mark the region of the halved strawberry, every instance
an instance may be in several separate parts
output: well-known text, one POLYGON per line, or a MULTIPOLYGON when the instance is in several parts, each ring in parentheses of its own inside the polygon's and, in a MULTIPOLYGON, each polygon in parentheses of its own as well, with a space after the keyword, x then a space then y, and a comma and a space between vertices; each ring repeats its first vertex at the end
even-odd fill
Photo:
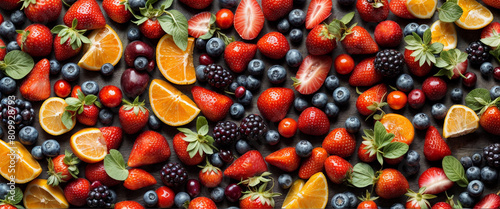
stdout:
POLYGON ((331 56, 323 55, 321 56, 309 55, 305 57, 296 74, 296 77, 293 77, 294 84, 293 85, 298 92, 304 95, 308 95, 315 92, 322 86, 324 81, 328 75, 333 61, 331 56))
POLYGON ((188 21, 188 34, 193 37, 198 38, 208 32, 210 28, 210 21, 212 14, 209 12, 201 12, 191 17, 188 21))
POLYGON ((306 16, 306 20, 305 23, 306 29, 311 29, 315 26, 319 24, 326 19, 331 15, 332 7, 332 1, 330 0, 312 0, 309 5, 306 16))
POLYGON ((442 168, 434 167, 432 167, 423 172, 419 178, 418 183, 420 188, 425 187, 426 187, 426 189, 424 193, 429 194, 438 194, 443 192, 449 189, 454 185, 453 181, 449 180, 444 171, 442 168))
POLYGON ((247 40, 251 40, 256 38, 262 29, 264 25, 265 20, 263 12, 260 6, 256 0, 242 0, 238 6, 235 12, 234 19, 234 27, 242 39, 247 40))
POLYGON ((500 206, 500 196, 494 193, 492 193, 483 197, 474 207, 474 209, 491 208, 499 208, 500 206))

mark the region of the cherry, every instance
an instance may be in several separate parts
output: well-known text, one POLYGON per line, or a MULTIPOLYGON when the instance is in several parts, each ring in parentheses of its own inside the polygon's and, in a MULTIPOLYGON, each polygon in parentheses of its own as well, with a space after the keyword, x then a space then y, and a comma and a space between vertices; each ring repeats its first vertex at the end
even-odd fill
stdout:
POLYGON ((447 91, 447 85, 445 81, 441 78, 437 77, 430 77, 425 80, 424 81, 422 85, 422 90, 427 98, 432 101, 440 100, 441 99, 446 95, 447 91))
POLYGON ((339 54, 335 59, 334 63, 334 67, 337 73, 344 75, 349 74, 354 69, 355 65, 353 58, 350 55, 346 54, 339 54))
POLYGON ((413 89, 408 95, 408 105, 414 109, 418 109, 422 107, 424 105, 425 101, 425 96, 423 91, 419 89, 413 89))
POLYGON ((464 86, 468 87, 472 87, 476 85, 477 79, 477 77, 475 73, 471 72, 466 72, 468 73, 464 74, 465 78, 463 78, 462 82, 464 86))
POLYGON ((61 80, 56 81, 54 85, 54 90, 55 94, 59 97, 64 98, 70 95, 71 91, 71 86, 68 81, 67 81, 63 79, 59 79, 61 80))
POLYGON ((226 29, 230 28, 233 24, 233 19, 234 15, 231 10, 224 8, 223 8, 216 13, 216 24, 222 29, 226 29))
POLYGON ((494 67, 493 74, 494 79, 499 80, 500 80, 500 67, 496 67, 495 69, 494 67))
POLYGON ((199 181, 195 179, 189 179, 187 182, 186 186, 186 190, 189 195, 193 198, 199 195, 201 191, 201 185, 199 181))
POLYGON ((219 152, 219 156, 222 160, 223 161, 228 164, 231 163, 234 159, 234 157, 231 150, 221 149, 219 152))
POLYGON ((241 187, 237 184, 235 183, 231 183, 233 184, 229 184, 225 189, 225 194, 227 199, 232 202, 237 202, 241 196, 242 195, 242 191, 241 187))
POLYGON ((200 55, 199 59, 199 63, 202 65, 206 65, 213 64, 214 62, 212 58, 206 53, 204 53, 200 55))
POLYGON ((245 87, 241 86, 240 86, 236 88, 235 92, 235 96, 236 98, 240 98, 244 96, 246 91, 245 87))

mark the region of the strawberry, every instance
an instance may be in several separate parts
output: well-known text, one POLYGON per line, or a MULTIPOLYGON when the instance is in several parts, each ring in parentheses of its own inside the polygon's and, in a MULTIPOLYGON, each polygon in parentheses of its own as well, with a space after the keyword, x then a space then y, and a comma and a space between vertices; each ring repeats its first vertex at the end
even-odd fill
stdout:
POLYGON ((427 160, 432 161, 436 161, 441 160, 446 156, 451 155, 451 151, 449 147, 443 139, 438 131, 434 126, 430 126, 427 131, 425 138, 424 147, 424 154, 427 160))
POLYGON ((500 2, 495 0, 483 0, 482 2, 487 5, 493 7, 497 9, 500 9, 500 2))
POLYGON ((4 0, 0 1, 0 8, 1 8, 5 10, 13 10, 17 8, 21 5, 21 1, 17 0, 4 0))
POLYGON ((81 86, 79 85, 75 85, 72 90, 70 96, 74 98, 78 98, 78 91, 82 92, 81 91, 81 86))
POLYGON ((114 126, 110 126, 108 127, 102 127, 98 129, 101 131, 101 132, 106 143, 107 148, 108 152, 112 149, 118 149, 121 144, 122 140, 122 129, 119 127, 114 126))
POLYGON ((500 135, 500 111, 497 106, 490 106, 486 108, 486 109, 480 116, 479 124, 480 124, 483 129, 489 133, 496 135, 500 135))
POLYGON ((423 76, 430 72, 431 68, 436 62, 434 55, 441 53, 444 46, 442 43, 436 42, 431 44, 431 30, 429 29, 424 32, 423 39, 415 33, 404 38, 407 45, 404 54, 405 61, 411 73, 417 76, 423 76))
POLYGON ((324 163, 328 157, 328 153, 325 149, 320 147, 317 147, 312 150, 312 152, 311 156, 306 159, 302 164, 299 169, 298 176, 303 179, 308 179, 313 175, 318 172, 322 171, 324 166, 324 163))
POLYGON ((288 88, 277 87, 267 88, 264 92, 262 92, 257 101, 257 106, 261 114, 264 118, 269 120, 272 122, 276 122, 280 121, 284 119, 290 107, 294 100, 294 91, 288 88))
POLYGON ((59 61, 63 61, 73 57, 77 55, 80 51, 83 43, 90 43, 89 39, 83 35, 87 30, 77 30, 76 28, 78 24, 78 20, 74 18, 71 28, 65 25, 58 25, 53 28, 51 32, 57 35, 54 40, 54 48, 55 58, 59 61))
POLYGON ((90 105, 84 104, 82 113, 76 115, 76 119, 77 119, 79 123, 89 126, 93 126, 97 123, 99 111, 99 107, 97 105, 93 104, 90 105))
POLYGON ((178 0, 181 2, 194 9, 203 9, 207 7, 211 4, 213 0, 178 0))
POLYGON ((331 52, 337 47, 336 40, 334 35, 329 33, 328 29, 326 24, 319 24, 314 27, 309 33, 306 39, 306 47, 310 55, 324 55, 331 52))
POLYGON ((298 128, 302 133, 317 136, 323 135, 328 133, 330 126, 330 122, 326 114, 321 110, 315 107, 310 107, 306 109, 299 115, 298 122, 298 128))
POLYGON ((435 167, 431 167, 425 171, 421 174, 418 180, 419 188, 426 187, 425 194, 438 194, 443 192, 449 189, 454 185, 453 181, 449 180, 444 171, 442 168, 435 167))
POLYGON ((206 118, 211 121, 219 121, 225 118, 230 108, 233 103, 232 99, 227 96, 218 93, 199 86, 194 86, 191 90, 192 95, 194 101, 201 111, 206 118))
POLYGON ((408 19, 416 19, 416 17, 411 14, 408 10, 406 4, 406 0, 391 0, 389 3, 389 7, 391 12, 395 15, 401 18, 408 19))
POLYGON ((190 143, 183 139, 187 137, 184 133, 180 132, 180 133, 176 134, 173 139, 173 147, 176 154, 180 161, 187 165, 196 165, 200 163, 205 159, 205 154, 201 155, 197 153, 192 156, 190 156, 187 150, 187 147, 190 143))
POLYGON ((272 153, 265 157, 265 161, 270 164, 277 167, 286 172, 292 172, 296 170, 300 165, 300 161, 301 159, 297 154, 295 148, 296 147, 288 147, 281 149, 272 153))
POLYGON ((188 21, 188 34, 194 38, 198 38, 208 33, 213 24, 213 22, 211 24, 211 18, 214 22, 213 16, 214 15, 209 12, 201 12, 191 17, 188 21))
POLYGON ((132 15, 132 14, 128 9, 128 1, 126 0, 103 0, 102 2, 102 6, 108 17, 112 19, 114 21, 118 23, 123 23, 127 22, 131 19, 132 15))
POLYGON ((401 28, 398 23, 395 22, 390 20, 385 20, 387 21, 380 22, 376 27, 374 33, 375 40, 378 45, 382 47, 393 48, 397 47, 400 43, 403 38, 403 32, 401 28))
POLYGON ((379 71, 375 70, 374 63, 375 57, 370 57, 372 58, 367 58, 358 63, 354 69, 350 77, 349 78, 349 84, 352 86, 373 86, 373 85, 382 81, 383 77, 383 76, 379 71))
POLYGON ((344 128, 336 128, 329 133, 323 141, 322 146, 328 153, 328 154, 335 155, 345 158, 351 156, 354 152, 356 144, 355 136, 352 134, 348 133, 346 129, 344 128))
POLYGON ((42 59, 37 63, 21 84, 19 88, 22 96, 26 99, 30 101, 41 101, 46 99, 50 97, 51 92, 50 79, 50 64, 48 59, 42 59))
POLYGON ((144 170, 136 168, 133 168, 127 171, 129 171, 128 177, 125 180, 123 184, 124 187, 130 190, 137 190, 146 187, 154 185, 157 183, 156 179, 151 174, 144 170))
POLYGON ((254 176, 258 175, 268 170, 266 163, 260 152, 256 150, 250 150, 235 160, 231 165, 226 168, 224 172, 224 176, 228 176, 230 178, 240 181, 248 178, 254 176))
POLYGON ((247 40, 252 40, 256 38, 264 26, 265 19, 263 12, 261 8, 256 0, 241 0, 235 12, 234 19, 234 27, 236 31, 242 39, 247 40))
POLYGON ((142 35, 143 34, 146 38, 151 39, 158 39, 162 37, 162 36, 166 34, 164 30, 162 29, 159 21, 155 18, 156 19, 148 19, 143 22, 144 23, 139 24, 139 29, 142 35))
POLYGON ((214 166, 207 160, 206 164, 205 166, 201 166, 199 167, 203 169, 199 171, 198 180, 199 178, 201 184, 205 187, 212 188, 216 187, 221 183, 223 176, 223 174, 220 168, 214 166))
MULTIPOLYGON (((0 61, 3 61, 5 56, 7 52, 6 46, 3 40, 1 38, 0 40, 0 61)), ((0 22, 1 24, 1 20, 0 22)))
POLYGON ((474 209, 489 208, 499 208, 500 206, 500 196, 494 193, 490 193, 482 198, 474 207, 474 209))
POLYGON ((122 201, 120 202, 119 202, 114 205, 114 209, 145 209, 141 204, 135 201, 122 201))
MULTIPOLYGON (((382 108, 388 103, 384 102, 387 94, 387 88, 385 84, 379 84, 377 85, 372 87, 361 94, 359 96, 356 102, 356 107, 358 111, 361 115, 368 116, 370 116, 374 114, 379 110, 383 112, 382 108)), ((375 115, 378 117, 381 115, 375 115)), ((381 119, 379 118, 374 118, 377 119, 381 119)))
POLYGON ((305 25, 306 29, 311 29, 313 28, 329 17, 332 13, 331 10, 332 12, 333 5, 331 0, 312 0, 309 4, 308 9, 306 15, 305 25))
POLYGON ((406 65, 407 63, 408 69, 412 74, 417 76, 422 77, 428 74, 432 68, 433 65, 425 63, 422 65, 419 64, 414 56, 411 56, 415 51, 407 49, 406 48, 404 54, 406 65))
POLYGON ((196 198, 195 198, 189 202, 189 207, 188 205, 187 209, 217 209, 217 207, 215 203, 210 199, 206 197, 198 197, 196 198))
POLYGON ((137 98, 131 103, 124 99, 122 100, 125 104, 120 107, 118 114, 120 123, 124 132, 127 134, 133 134, 139 131, 147 124, 149 115, 149 110, 145 106, 144 101, 139 103, 139 97, 135 97, 137 98))
POLYGON ((327 158, 324 163, 324 167, 327 174, 327 175, 332 182, 336 184, 340 184, 345 181, 350 174, 353 167, 352 166, 349 162, 339 156, 333 155, 327 158))
POLYGON ((66 182, 74 178, 76 179, 79 172, 78 167, 79 159, 71 153, 66 150, 64 155, 59 155, 53 159, 49 158, 47 159, 48 163, 48 170, 47 172, 49 176, 47 180, 47 184, 54 186, 58 186, 62 182, 66 182))
POLYGON ((283 17, 287 16, 289 12, 293 9, 293 0, 263 0, 261 1, 263 13, 266 20, 270 21, 274 21, 278 20, 283 17))
POLYGON ((358 149, 358 157, 361 162, 364 162, 369 163, 375 161, 376 157, 376 153, 369 147, 373 142, 373 141, 365 139, 364 139, 358 149))
POLYGON ((78 178, 68 183, 64 189, 64 195, 66 199, 70 204, 75 206, 80 207, 84 206, 86 204, 86 200, 88 197, 89 192, 90 194, 90 182, 86 179, 82 178, 78 178))
POLYGON ((16 40, 21 49, 25 52, 34 57, 45 57, 49 55, 52 50, 53 38, 49 28, 47 26, 40 24, 32 24, 25 28, 22 32, 18 33, 16 40))
POLYGON ((300 94, 307 95, 312 94, 319 90, 323 84, 330 71, 333 60, 330 56, 325 55, 321 56, 308 55, 304 59, 301 64, 297 72, 295 77, 291 77, 294 82, 293 86, 300 94))
POLYGON ((255 208, 264 209, 270 209, 274 208, 275 204, 274 197, 282 195, 279 193, 273 193, 271 187, 269 190, 265 190, 267 186, 267 182, 258 187, 253 187, 248 191, 243 192, 244 195, 240 198, 240 203, 239 205, 241 209, 257 209, 255 208))
POLYGON ((64 16, 63 21, 68 27, 72 25, 72 21, 76 18, 78 20, 78 24, 75 28, 79 30, 84 29, 90 30, 102 28, 106 26, 106 21, 102 12, 99 6, 95 0, 78 0, 69 8, 64 16))
POLYGON ((277 32, 270 32, 261 37, 257 43, 257 46, 259 50, 263 55, 272 59, 279 59, 283 58, 290 49, 290 47, 288 41, 285 36, 281 33, 277 32))
POLYGON ((146 165, 150 165, 162 162, 168 160, 171 154, 169 146, 166 138, 157 132, 148 130, 140 134, 136 139, 132 148, 127 164, 131 167, 138 167, 146 165))
MULTIPOLYGON (((341 40, 341 42, 345 50, 350 54, 372 54, 378 52, 379 48, 377 44, 370 35, 366 29, 362 27, 355 24, 351 27, 347 27, 346 23, 347 24, 352 20, 354 16, 354 11, 345 15, 341 20, 335 19, 333 21, 329 26, 330 33, 331 33, 335 36, 337 40, 341 40)), ((358 3, 361 1, 367 1, 365 0, 359 0, 358 3)))
POLYGON ((257 50, 257 45, 243 42, 239 41, 235 41, 226 46, 224 53, 224 59, 226 63, 233 72, 237 73, 241 73, 247 68, 248 64, 254 57, 257 50))
MULTIPOLYGON (((499 37, 500 39, 500 23, 498 22, 493 22, 489 24, 489 25, 482 29, 481 34, 481 39, 484 39, 492 37, 492 39, 494 39, 498 40, 499 37)), ((483 0, 483 2, 486 2, 488 0, 483 0)), ((480 41, 484 42, 484 40, 482 40, 480 41)))
POLYGON ((360 198, 360 199, 362 202, 358 204, 357 209, 372 209, 379 208, 375 202, 374 200, 378 199, 378 197, 371 197, 370 191, 369 193, 367 189, 366 194, 366 196, 360 198))
POLYGON ((93 126, 97 123, 99 111, 101 104, 97 100, 97 96, 91 94, 86 96, 78 89, 77 94, 78 98, 70 97, 65 99, 68 106, 64 109, 72 115, 76 115, 76 119, 81 123, 88 126, 93 126))
POLYGON ((180 161, 187 165, 196 165, 202 162, 205 158, 206 154, 213 154, 214 144, 214 139, 208 135, 208 122, 205 117, 199 116, 197 120, 197 134, 189 129, 185 128, 179 128, 180 133, 175 135, 173 141, 173 147, 176 154, 180 161), (193 147, 191 148, 188 151, 188 147, 193 147))
POLYGON ((418 193, 413 191, 409 189, 407 193, 405 195, 409 197, 406 203, 405 207, 411 209, 429 208, 431 206, 428 200, 428 199, 432 199, 436 197, 435 195, 427 194, 425 192, 426 188, 425 187, 421 187, 418 191, 418 193))
POLYGON ((98 181, 102 183, 104 185, 108 186, 108 187, 117 185, 121 182, 110 177, 106 172, 104 166, 104 160, 100 162, 91 164, 87 164, 87 165, 85 169, 85 178, 86 178, 91 182, 98 181))
POLYGON ((382 170, 379 176, 375 186, 375 191, 378 196, 387 199, 391 199, 399 197, 405 194, 409 188, 409 184, 407 180, 402 173, 395 169, 387 168, 382 170))
POLYGON ((434 204, 431 209, 453 209, 453 207, 449 204, 445 202, 439 202, 435 204, 434 204))
POLYGON ((451 79, 456 79, 460 77, 465 78, 464 74, 466 73, 468 65, 468 60, 467 58, 468 54, 464 52, 457 49, 450 49, 452 50, 442 51, 439 58, 437 58, 436 67, 440 68, 440 71, 433 76, 439 76, 444 75, 451 79))
POLYGON ((62 0, 21 0, 23 3, 21 10, 23 10, 27 18, 32 22, 38 22, 44 24, 56 21, 61 13, 62 7, 62 0))
POLYGON ((388 18, 389 12, 389 2, 386 0, 358 0, 356 4, 356 7, 362 19, 367 22, 380 22, 388 18))

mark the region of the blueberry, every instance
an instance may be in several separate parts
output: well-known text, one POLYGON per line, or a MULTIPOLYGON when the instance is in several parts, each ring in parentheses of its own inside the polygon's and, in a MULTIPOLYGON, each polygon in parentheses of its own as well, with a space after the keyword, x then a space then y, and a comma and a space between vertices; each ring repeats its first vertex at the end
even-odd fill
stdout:
POLYGON ((345 122, 345 127, 347 131, 348 132, 353 134, 358 132, 359 131, 361 127, 361 123, 358 117, 354 116, 350 116, 352 117, 347 118, 345 122))
POLYGON ((357 0, 338 0, 338 3, 343 6, 349 6, 353 5, 356 1, 357 0))
POLYGON ((426 113, 417 113, 414 117, 412 122, 415 128, 419 130, 423 130, 427 129, 430 125, 430 120, 426 113))
POLYGON ((407 175, 405 176, 410 176, 414 175, 418 173, 420 169, 420 164, 419 164, 415 166, 410 166, 406 164, 404 164, 403 167, 403 172, 407 175))
POLYGON ((292 29, 289 34, 290 41, 294 43, 298 43, 302 42, 303 38, 303 32, 299 29, 295 29, 297 28, 293 29, 292 29))
POLYGON ((414 166, 419 165, 420 161, 420 154, 414 150, 409 150, 406 156, 406 164, 410 166, 414 166))
POLYGON ((248 84, 244 87, 249 90, 252 91, 258 90, 260 88, 261 84, 260 80, 251 75, 249 75, 246 80, 246 84, 248 84))
POLYGON ((230 114, 231 118, 236 119, 240 119, 244 116, 245 110, 243 106, 239 103, 235 103, 231 105, 230 110, 230 114))
POLYGON ((312 105, 320 109, 321 109, 325 106, 328 101, 328 98, 326 94, 322 92, 319 92, 314 94, 311 101, 312 105))
POLYGON ((113 121, 113 113, 108 109, 101 109, 99 112, 98 116, 100 123, 104 124, 102 125, 107 125, 112 123, 113 121))
POLYGON ((259 76, 263 75, 265 68, 265 64, 262 60, 258 59, 254 59, 250 61, 247 67, 247 70, 250 75, 259 76))
POLYGON ((474 197, 470 196, 468 192, 462 192, 458 197, 459 202, 460 202, 464 209, 465 208, 472 208, 474 206, 475 202, 475 201, 474 197))
POLYGON ((230 9, 231 8, 235 7, 238 3, 238 0, 219 0, 219 3, 221 7, 230 9))
POLYGON ((159 119, 154 115, 149 115, 148 120, 148 124, 149 128, 154 130, 159 129, 161 124, 159 119))
POLYGON ((481 74, 485 77, 487 77, 491 75, 494 69, 494 68, 491 62, 483 62, 485 63, 481 64, 480 69, 481 74))
POLYGON ((236 77, 236 82, 238 85, 238 87, 241 86, 245 87, 246 89, 247 85, 247 76, 245 75, 240 75, 236 77))
POLYGON ((268 69, 267 74, 269 81, 273 84, 279 84, 283 83, 286 79, 287 73, 285 69, 285 68, 280 65, 273 65, 268 69))
POLYGON ((134 68, 137 70, 141 71, 146 70, 147 67, 149 62, 146 57, 140 56, 138 57, 134 60, 134 68))
POLYGON ((25 21, 26 21, 26 17, 23 11, 19 10, 15 10, 10 16, 10 21, 16 26, 20 26, 24 25, 25 21))
POLYGON ((473 166, 469 167, 466 171, 466 176, 469 181, 476 180, 480 180, 481 178, 481 170, 480 168, 475 166, 473 166))
POLYGON ((32 145, 37 141, 39 134, 37 130, 32 126, 24 126, 19 132, 19 139, 22 144, 27 145, 32 145))
POLYGON ((467 191, 471 197, 477 197, 481 196, 484 190, 484 185, 481 181, 477 180, 472 180, 474 181, 470 181, 467 187, 467 191))
POLYGON ((111 199, 111 203, 114 204, 117 202, 117 195, 115 191, 113 190, 108 190, 110 194, 111 199))
POLYGON ((349 201, 349 208, 356 208, 358 205, 358 198, 351 192, 344 192, 344 194, 348 197, 349 201))
POLYGON ((431 108, 431 114, 435 120, 436 119, 439 120, 444 119, 447 113, 447 108, 444 104, 440 103, 435 103, 431 108))
POLYGON ((207 79, 206 78, 204 72, 203 72, 206 67, 205 65, 198 65, 195 70, 197 80, 201 82, 206 82, 207 79))
POLYGON ((141 38, 141 34, 140 30, 136 27, 131 27, 127 32, 127 38, 130 42, 138 40, 141 38))
POLYGON ((183 206, 185 202, 189 202, 191 200, 189 194, 185 192, 180 192, 176 194, 174 200, 174 204, 179 208, 183 208, 183 206))
POLYGON ((103 76, 111 76, 114 72, 114 66, 110 63, 105 63, 105 64, 101 66, 101 71, 100 71, 103 76))
POLYGON ((43 142, 41 147, 43 155, 47 157, 56 157, 60 152, 60 145, 56 140, 52 139, 49 139, 43 142))
POLYGON ((304 158, 311 156, 313 148, 313 146, 310 141, 304 140, 300 140, 296 145, 295 149, 298 156, 304 158))
POLYGON ((236 142, 235 147, 236 151, 241 155, 245 154, 248 151, 252 150, 251 146, 249 145, 247 141, 241 139, 236 142))
POLYGON ((452 102, 457 103, 462 103, 463 95, 463 90, 460 88, 453 88, 450 93, 450 97, 452 101, 452 102))
POLYGON ((40 160, 44 158, 44 154, 42 152, 42 147, 40 146, 36 146, 32 148, 31 153, 31 154, 35 159, 40 160))
POLYGON ((132 10, 135 11, 139 11, 140 8, 144 8, 146 3, 146 0, 128 0, 129 5, 132 10))
POLYGON ((235 81, 234 81, 229 85, 228 90, 229 92, 234 93, 235 93, 236 89, 241 86, 235 81))
POLYGON ((84 93, 86 95, 91 95, 89 94, 96 95, 97 95, 99 91, 99 87, 97 83, 98 82, 92 81, 84 81, 86 82, 82 83, 81 88, 82 93, 84 93))
POLYGON ((21 50, 20 46, 18 45, 17 41, 10 41, 7 45, 6 47, 7 53, 11 51, 17 50, 21 50))
POLYGON ((7 76, 0 79, 0 93, 2 93, 4 95, 9 95, 15 92, 16 90, 16 81, 10 77, 7 77, 7 76))
POLYGON ((306 15, 304 11, 299 9, 293 9, 288 15, 288 20, 291 26, 295 27, 299 27, 303 25, 305 21, 306 15))
POLYGON ((77 64, 73 63, 67 63, 65 64, 64 64, 61 70, 63 79, 67 80, 68 81, 74 81, 77 79, 78 79, 80 72, 80 68, 77 64))
POLYGON ((471 157, 473 165, 476 166, 480 167, 482 163, 482 157, 481 153, 474 153, 471 157))
POLYGON ((500 86, 497 85, 493 86, 490 90, 490 96, 492 100, 494 100, 499 97, 500 97, 500 86))
POLYGON ((414 22, 407 24, 403 30, 404 37, 405 36, 412 35, 413 32, 417 32, 417 28, 419 27, 419 24, 414 22))
POLYGON ((301 112, 307 108, 309 107, 308 103, 304 98, 300 97, 296 97, 294 100, 294 107, 297 111, 301 112))
POLYGON ((416 31, 417 34, 421 37, 423 37, 424 32, 429 29, 429 26, 426 24, 423 24, 419 25, 416 31))
POLYGON ((286 19, 282 19, 282 20, 278 22, 277 27, 277 31, 283 34, 287 33, 290 29, 290 24, 288 20, 286 19))
POLYGON ((197 38, 195 42, 195 46, 198 50, 205 51, 206 49, 207 40, 206 39, 198 38, 197 38))
POLYGON ((277 145, 275 144, 279 143, 280 139, 280 133, 279 135, 278 131, 274 130, 270 130, 266 133, 265 138, 265 140, 267 144, 272 145, 277 145))
POLYGON ((461 157, 460 160, 461 163, 465 170, 466 168, 466 170, 474 165, 473 164, 471 157, 467 156, 463 156, 465 157, 461 157))
POLYGON ((292 49, 288 51, 286 55, 286 61, 288 66, 293 67, 299 67, 301 64, 303 60, 302 54, 301 54, 299 50, 295 49, 292 49))
POLYGON ((0 183, 0 199, 5 199, 5 196, 8 195, 8 194, 10 190, 9 186, 5 183, 0 183))
POLYGON ((60 62, 54 59, 53 59, 49 61, 50 65, 50 73, 51 75, 55 75, 59 74, 61 70, 61 66, 60 62))
POLYGON ((498 173, 495 169, 488 166, 486 166, 481 169, 481 179, 484 183, 491 184, 495 184, 497 181, 498 177, 498 173))
POLYGON ((331 204, 334 209, 340 209, 349 208, 350 204, 349 203, 349 198, 343 193, 338 193, 334 195, 331 200, 331 204))
POLYGON ((333 75, 330 75, 325 79, 324 84, 325 88, 330 91, 334 91, 335 89, 339 87, 340 83, 340 82, 337 76, 333 75))
POLYGON ((143 197, 145 203, 147 207, 155 207, 158 202, 158 196, 154 190, 150 190, 146 192, 143 197))
POLYGON ((324 110, 325 113, 328 117, 333 118, 337 117, 339 113, 339 109, 337 105, 335 105, 335 103, 330 102, 325 105, 324 110))
POLYGON ((348 102, 350 98, 350 90, 345 87, 339 87, 335 89, 333 93, 333 99, 336 104, 341 106, 342 105, 346 105, 348 102))
POLYGON ((15 40, 17 35, 17 33, 15 27, 15 26, 12 21, 8 20, 6 20, 0 24, 0 36, 1 36, 8 40, 15 40))
POLYGON ((212 165, 220 168, 221 167, 224 165, 224 161, 221 160, 223 159, 221 159, 219 154, 217 153, 213 153, 215 154, 210 155, 210 162, 212 165))
POLYGON ((406 208, 403 204, 399 203, 397 203, 393 204, 390 208, 391 209, 406 209, 406 208))
POLYGON ((210 194, 210 197, 214 202, 219 203, 217 202, 222 202, 224 200, 225 196, 225 189, 221 187, 217 187, 213 189, 210 194))
POLYGON ((414 87, 414 83, 413 79, 410 75, 406 74, 401 74, 398 78, 396 82, 396 88, 404 92, 408 92, 412 90, 414 87))
POLYGON ((278 178, 278 183, 279 185, 282 189, 286 189, 290 188, 293 182, 293 180, 291 176, 292 175, 286 174, 281 174, 278 178))
POLYGON ((208 54, 210 56, 215 58, 220 56, 223 52, 225 48, 225 44, 223 40, 219 38, 215 37, 209 39, 206 45, 206 51, 208 54))

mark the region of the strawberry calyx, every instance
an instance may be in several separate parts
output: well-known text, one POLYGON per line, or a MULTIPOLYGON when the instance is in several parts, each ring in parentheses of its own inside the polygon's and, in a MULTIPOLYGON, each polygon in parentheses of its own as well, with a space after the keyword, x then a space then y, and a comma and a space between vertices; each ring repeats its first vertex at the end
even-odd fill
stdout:
POLYGON ((261 175, 257 176, 250 177, 238 183, 239 184, 244 184, 252 187, 255 186, 256 186, 261 183, 266 183, 272 180, 271 178, 268 178, 268 176, 271 176, 271 173, 266 171, 267 172, 262 173, 261 175))
POLYGON ((139 96, 137 97, 136 97, 132 103, 131 103, 125 99, 122 99, 123 104, 124 102, 123 109, 126 111, 132 110, 136 116, 137 115, 138 115, 140 110, 143 114, 146 114, 147 110, 147 109, 145 106, 145 101, 140 102, 139 100, 139 96))
POLYGON ((211 38, 215 35, 218 38, 222 39, 224 42, 226 46, 235 41, 235 40, 234 36, 229 37, 223 33, 222 33, 220 28, 217 27, 215 23, 216 19, 215 15, 211 13, 211 15, 209 23, 209 29, 207 33, 199 37, 200 38, 206 40, 211 38))
MULTIPOLYGON (((468 54, 458 49, 452 49, 450 50, 440 52, 440 56, 437 60, 435 64, 436 67, 441 68, 434 76, 443 76, 441 75, 447 76, 450 80, 454 74, 454 70, 456 66, 468 60, 467 59, 468 54)), ((458 72, 461 77, 464 78, 466 77, 460 72, 458 72)))
POLYGON ((260 200, 260 204, 264 206, 269 205, 273 207, 275 206, 275 202, 273 197, 276 197, 281 195, 281 193, 276 193, 272 192, 272 190, 274 186, 274 182, 273 180, 273 185, 270 189, 266 190, 268 184, 267 182, 258 187, 249 187, 249 190, 242 193, 245 194, 239 199, 242 200, 248 198, 252 201, 254 201, 258 198, 260 200))
POLYGON ((24 44, 26 41, 31 31, 29 30, 26 31, 22 30, 16 30, 17 33, 22 35, 21 40, 21 45, 18 47, 22 48, 20 49, 23 50, 24 44))
POLYGON ((413 32, 412 35, 409 35, 403 38, 407 44, 405 48, 409 50, 413 50, 413 53, 409 56, 415 57, 415 61, 418 61, 420 66, 424 65, 425 62, 429 65, 434 64, 438 61, 437 60, 434 55, 439 53, 443 50, 444 46, 442 43, 436 42, 431 44, 431 30, 427 29, 423 35, 423 40, 417 33, 413 32))
POLYGON ((205 154, 213 154, 213 149, 217 150, 217 148, 213 145, 214 141, 213 137, 208 135, 209 128, 207 119, 203 116, 199 116, 196 123, 197 133, 196 133, 191 130, 187 128, 178 128, 179 131, 185 134, 185 137, 181 138, 185 141, 190 143, 188 144, 187 151, 191 159, 198 153, 201 157, 205 154))
POLYGON ((365 196, 362 196, 358 197, 359 200, 363 202, 364 201, 374 201, 378 199, 380 197, 371 197, 371 194, 367 189, 366 192, 365 196))
POLYGON ((347 25, 354 17, 355 12, 352 12, 347 14, 339 20, 337 19, 332 20, 332 22, 328 25, 328 29, 329 33, 336 37, 337 40, 341 41, 348 35, 352 33, 352 28, 353 28, 358 24, 356 23, 352 24, 349 28, 347 25))
POLYGON ((335 36, 328 31, 328 25, 324 24, 325 26, 321 31, 319 35, 319 36, 323 37, 327 39, 335 39, 335 36))
POLYGON ((388 133, 385 127, 380 121, 376 121, 373 131, 372 129, 367 129, 363 130, 365 136, 361 137, 366 141, 362 142, 367 146, 363 149, 369 150, 368 153, 376 153, 377 159, 382 166, 383 164, 383 158, 394 159, 398 158, 404 155, 408 151, 409 147, 407 144, 400 142, 392 142, 395 136, 394 134, 388 133))
POLYGON ((455 203, 454 199, 454 195, 448 196, 447 192, 445 192, 446 197, 446 201, 444 201, 448 204, 453 208, 459 209, 463 208, 459 200, 455 203))
POLYGON ((423 209, 427 209, 431 206, 428 200, 431 199, 438 197, 435 195, 428 194, 424 194, 426 187, 421 187, 418 191, 418 193, 417 193, 410 189, 408 189, 408 191, 405 195, 409 197, 407 201, 407 202, 411 202, 411 205, 416 206, 421 206, 419 207, 423 209))
POLYGON ((22 6, 20 10, 22 10, 26 8, 31 4, 36 5, 36 0, 21 0, 18 2, 23 2, 22 6))
POLYGON ((384 4, 382 0, 373 0, 373 2, 369 3, 375 8, 380 8, 384 6, 384 4))
MULTIPOLYGON (((53 186, 58 186, 61 182, 67 182, 63 179, 67 177, 66 175, 62 175, 62 172, 55 172, 55 169, 52 158, 47 158, 48 164, 48 169, 47 173, 49 176, 47 180, 47 184, 53 186)), ((79 158, 74 155, 70 152, 66 150, 65 151, 65 156, 63 160, 64 164, 68 165, 68 170, 70 174, 74 179, 78 178, 79 171, 77 166, 80 162, 79 158)))
POLYGON ((83 35, 86 31, 85 29, 79 30, 76 29, 76 28, 78 24, 78 21, 75 17, 72 22, 72 26, 70 29, 68 26, 64 25, 58 25, 54 27, 51 31, 53 33, 58 35, 61 39, 60 44, 62 45, 67 41, 69 40, 69 42, 73 50, 75 50, 81 47, 83 42, 88 44, 91 43, 90 39, 89 39, 83 35))
POLYGON ((97 99, 98 97, 92 94, 86 95, 83 94, 80 89, 79 90, 78 88, 77 93, 78 98, 70 97, 66 98, 65 100, 68 105, 65 108, 66 111, 63 114, 61 119, 63 124, 66 128, 70 128, 73 126, 73 122, 72 117, 73 117, 77 114, 82 114, 84 110, 84 106, 89 105, 95 105, 100 108, 101 108, 101 104, 97 99))
POLYGON ((219 174, 220 171, 221 173, 221 169, 212 165, 209 161, 207 157, 206 161, 206 165, 204 166, 197 166, 203 169, 200 171, 203 173, 207 173, 214 172, 215 174, 219 174))

